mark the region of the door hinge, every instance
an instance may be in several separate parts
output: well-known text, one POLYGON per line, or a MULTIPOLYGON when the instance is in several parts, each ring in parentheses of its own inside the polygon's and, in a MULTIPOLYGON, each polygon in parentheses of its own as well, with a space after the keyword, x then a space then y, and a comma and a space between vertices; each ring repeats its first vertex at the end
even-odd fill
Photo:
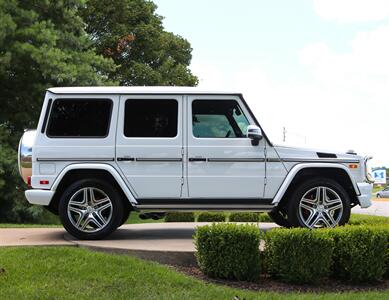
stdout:
POLYGON ((181 148, 181 155, 184 156, 184 148, 181 148))
POLYGON ((264 181, 264 185, 267 185, 267 178, 265 176, 264 181))
POLYGON ((184 179, 185 178, 181 177, 181 185, 184 185, 184 179))

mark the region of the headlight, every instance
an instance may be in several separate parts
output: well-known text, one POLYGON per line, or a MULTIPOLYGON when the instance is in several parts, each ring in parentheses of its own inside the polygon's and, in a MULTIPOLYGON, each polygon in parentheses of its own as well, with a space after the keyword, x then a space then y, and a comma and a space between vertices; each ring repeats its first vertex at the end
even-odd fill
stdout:
POLYGON ((371 167, 369 165, 369 159, 370 161, 373 157, 371 156, 369 157, 365 157, 364 161, 365 171, 365 175, 366 181, 370 183, 374 183, 374 179, 372 175, 371 174, 371 167))

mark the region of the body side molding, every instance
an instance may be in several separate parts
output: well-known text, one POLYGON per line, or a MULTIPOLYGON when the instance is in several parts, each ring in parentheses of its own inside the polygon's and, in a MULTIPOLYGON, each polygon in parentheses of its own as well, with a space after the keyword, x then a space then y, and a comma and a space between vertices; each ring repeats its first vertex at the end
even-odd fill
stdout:
POLYGON ((56 191, 56 190, 62 179, 67 173, 72 170, 93 169, 100 170, 104 170, 110 173, 116 181, 132 205, 137 205, 137 201, 119 173, 113 166, 107 164, 99 163, 82 163, 78 164, 71 164, 64 168, 59 174, 53 184, 51 188, 52 191, 56 191))
POLYGON ((274 198, 272 204, 276 205, 280 202, 282 198, 292 181, 298 173, 300 171, 304 169, 311 168, 327 168, 340 169, 346 172, 347 175, 350 179, 352 183, 354 189, 357 196, 360 195, 359 189, 352 177, 349 170, 344 165, 333 163, 329 163, 323 162, 325 163, 303 163, 295 165, 289 172, 281 185, 274 198))

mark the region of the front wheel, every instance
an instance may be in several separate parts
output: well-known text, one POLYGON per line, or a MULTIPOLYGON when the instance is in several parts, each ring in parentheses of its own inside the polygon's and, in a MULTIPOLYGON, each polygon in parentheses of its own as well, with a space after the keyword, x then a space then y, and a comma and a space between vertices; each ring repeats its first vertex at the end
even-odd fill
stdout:
POLYGON ((338 225, 343 225, 347 223, 350 217, 351 209, 349 196, 343 187, 335 181, 325 178, 316 178, 302 183, 294 192, 288 206, 288 219, 293 226, 298 227, 316 228, 329 227, 334 227, 338 225))
POLYGON ((86 179, 75 182, 67 188, 60 199, 59 210, 59 215, 62 223, 65 228, 70 234, 79 239, 102 239, 114 231, 120 224, 123 218, 123 204, 121 200, 120 195, 116 189, 111 185, 103 181, 96 179, 86 179))

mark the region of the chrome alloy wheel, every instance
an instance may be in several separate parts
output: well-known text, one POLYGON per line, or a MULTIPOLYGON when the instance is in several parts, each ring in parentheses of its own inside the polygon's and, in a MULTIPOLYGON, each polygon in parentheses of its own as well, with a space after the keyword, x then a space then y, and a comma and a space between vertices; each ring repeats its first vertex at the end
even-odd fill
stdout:
POLYGON ((104 191, 93 187, 85 187, 75 192, 68 203, 67 212, 69 219, 74 227, 83 232, 90 233, 99 231, 106 227, 112 217, 113 207, 110 199, 104 191))
POLYGON ((299 203, 299 216, 304 225, 309 228, 332 227, 338 225, 342 217, 343 211, 343 202, 337 192, 328 187, 323 186, 319 186, 310 189, 304 194, 299 203))

